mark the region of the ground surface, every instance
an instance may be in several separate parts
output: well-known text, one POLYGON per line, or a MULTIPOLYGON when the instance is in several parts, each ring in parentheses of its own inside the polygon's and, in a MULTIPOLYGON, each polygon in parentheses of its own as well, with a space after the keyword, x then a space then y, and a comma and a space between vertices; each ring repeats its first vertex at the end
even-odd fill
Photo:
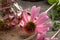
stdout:
MULTIPOLYGON (((0 31, 0 40, 24 40, 25 37, 21 35, 25 34, 19 31, 21 30, 17 30, 20 28, 13 28, 12 30, 4 31, 0 31)), ((35 6, 40 6, 41 8, 41 12, 43 12, 47 10, 50 6, 51 5, 46 4, 45 0, 44 2, 40 1, 42 2, 28 2, 19 0, 18 2, 20 6, 22 6, 23 9, 29 9, 30 10, 32 6, 37 5, 35 6)), ((47 37, 52 37, 54 33, 55 35, 56 32, 51 31, 47 33, 47 37)), ((60 38, 60 34, 56 37, 60 38)), ((49 13, 50 13, 50 12, 49 11, 49 13)), ((26 37, 27 37, 27 36, 26 35, 26 37)), ((33 39, 34 39, 34 38, 33 37, 33 39)))

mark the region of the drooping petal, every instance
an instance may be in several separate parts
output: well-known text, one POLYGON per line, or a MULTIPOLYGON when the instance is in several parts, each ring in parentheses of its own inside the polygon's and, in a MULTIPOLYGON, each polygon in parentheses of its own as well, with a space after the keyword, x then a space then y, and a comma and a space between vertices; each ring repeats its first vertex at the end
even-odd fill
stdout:
POLYGON ((37 18, 36 22, 40 21, 38 20, 40 19, 47 14, 44 12, 43 13, 42 12, 38 18, 37 18))
POLYGON ((25 23, 28 21, 28 17, 27 12, 25 9, 23 12, 23 19, 25 23))
POLYGON ((18 10, 17 9, 16 14, 17 16, 21 16, 22 12, 18 10))
POLYGON ((46 32, 45 32, 43 27, 45 26, 43 25, 38 26, 40 27, 36 27, 36 31, 35 32, 42 34, 46 34, 46 32))
POLYGON ((13 18, 14 16, 14 14, 10 15, 9 14, 9 18, 13 18))
POLYGON ((49 18, 45 12, 41 13, 41 14, 36 21, 36 24, 39 25, 45 22, 45 20, 46 22, 48 18, 49 20, 49 18))
POLYGON ((48 31, 48 28, 51 26, 51 22, 49 22, 44 26, 42 31, 48 31))
POLYGON ((5 20, 9 18, 12 19, 14 16, 14 14, 7 14, 3 17, 5 20))
POLYGON ((3 18, 6 20, 8 17, 9 19, 9 15, 7 13, 3 18))
POLYGON ((45 40, 51 40, 49 38, 45 38, 45 40))
POLYGON ((43 40, 45 35, 43 34, 39 34, 38 32, 37 37, 37 39, 35 40, 43 40))
POLYGON ((23 20, 22 19, 20 23, 21 27, 24 27, 25 24, 23 20))
POLYGON ((43 34, 47 32, 49 27, 51 26, 51 22, 49 22, 45 25, 40 25, 40 27, 36 27, 36 32, 41 33, 43 34))
POLYGON ((40 10, 40 7, 33 6, 31 10, 31 19, 29 20, 33 21, 35 17, 36 17, 40 10))
POLYGON ((40 27, 37 27, 36 33, 37 32, 38 32, 37 39, 38 40, 51 40, 48 38, 45 39, 44 37, 46 33, 48 28, 51 24, 51 22, 50 22, 45 25, 40 25, 40 27))
POLYGON ((10 24, 15 26, 16 25, 19 23, 19 20, 15 18, 11 23, 10 21, 10 24))

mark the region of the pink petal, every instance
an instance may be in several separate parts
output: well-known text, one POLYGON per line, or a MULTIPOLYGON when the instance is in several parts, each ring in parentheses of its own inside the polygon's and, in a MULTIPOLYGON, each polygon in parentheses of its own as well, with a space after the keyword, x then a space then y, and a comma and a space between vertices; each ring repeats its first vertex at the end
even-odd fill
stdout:
POLYGON ((36 27, 36 32, 45 34, 48 30, 48 29, 51 25, 51 22, 49 22, 45 25, 40 25, 40 27, 36 27))
POLYGON ((6 14, 4 17, 4 19, 13 18, 14 16, 14 14, 6 14))
POLYGON ((37 39, 35 40, 43 40, 44 36, 43 34, 39 34, 38 32, 37 39))
POLYGON ((9 18, 13 18, 14 16, 14 14, 9 14, 9 18))
POLYGON ((39 25, 43 23, 49 19, 47 18, 49 18, 45 12, 41 13, 41 14, 36 21, 36 24, 39 25))
POLYGON ((9 18, 9 15, 7 14, 2 18, 6 19, 9 18))
POLYGON ((23 19, 25 23, 28 21, 28 17, 27 12, 25 9, 23 12, 23 19))
POLYGON ((11 25, 17 25, 19 23, 18 19, 14 19, 11 23, 11 25))
POLYGON ((41 19, 43 16, 47 15, 44 11, 43 14, 42 12, 38 18, 37 18, 36 22, 38 22, 40 18, 41 19))
POLYGON ((18 10, 17 9, 16 14, 17 16, 21 16, 22 12, 18 10))
POLYGON ((45 40, 51 40, 49 38, 45 38, 45 40))
POLYGON ((43 27, 43 31, 48 31, 48 29, 51 25, 51 22, 49 22, 43 27))
POLYGON ((33 6, 31 10, 31 19, 29 20, 33 21, 35 17, 36 17, 40 10, 40 7, 33 6))
POLYGON ((44 27, 43 29, 44 25, 40 25, 40 27, 36 27, 36 32, 42 34, 46 34, 46 32, 44 32, 44 27))

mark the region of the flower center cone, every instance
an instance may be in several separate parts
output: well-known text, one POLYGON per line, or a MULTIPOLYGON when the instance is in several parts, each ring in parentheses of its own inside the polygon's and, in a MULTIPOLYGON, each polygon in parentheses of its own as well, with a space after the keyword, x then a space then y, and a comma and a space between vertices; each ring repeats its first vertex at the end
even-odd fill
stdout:
POLYGON ((28 22, 24 27, 24 31, 28 34, 33 34, 35 31, 36 25, 32 22, 28 22))

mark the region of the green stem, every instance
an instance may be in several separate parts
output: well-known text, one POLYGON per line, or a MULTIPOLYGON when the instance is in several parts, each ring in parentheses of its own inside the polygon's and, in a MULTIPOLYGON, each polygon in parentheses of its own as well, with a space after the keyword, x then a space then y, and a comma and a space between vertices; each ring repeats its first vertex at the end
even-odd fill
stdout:
POLYGON ((52 39, 56 37, 60 31, 60 29, 50 38, 52 39))
POLYGON ((55 3, 45 11, 46 13, 56 5, 56 3, 55 3))

